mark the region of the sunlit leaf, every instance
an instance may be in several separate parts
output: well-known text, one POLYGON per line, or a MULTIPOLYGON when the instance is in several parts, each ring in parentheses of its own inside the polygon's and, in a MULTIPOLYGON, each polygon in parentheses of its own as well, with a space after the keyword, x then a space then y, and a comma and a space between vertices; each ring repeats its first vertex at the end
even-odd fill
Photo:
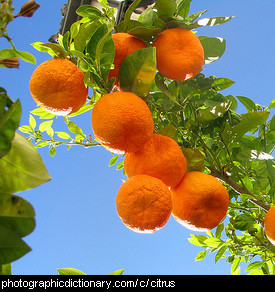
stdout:
POLYGON ((143 98, 147 96, 151 88, 155 78, 156 68, 156 53, 154 47, 150 47, 146 48, 137 50, 127 57, 125 58, 120 67, 119 78, 118 76, 120 87, 125 91, 132 92, 143 98))
POLYGON ((3 192, 13 193, 22 191, 33 188, 42 184, 50 180, 51 179, 45 166, 36 148, 24 137, 17 132, 12 142, 12 146, 10 152, 6 155, 0 159, 0 190, 3 192))
POLYGON ((57 270, 59 274, 60 275, 86 275, 86 274, 79 270, 74 268, 61 268, 57 269, 57 270))
POLYGON ((209 64, 218 60, 224 54, 226 46, 226 40, 222 38, 218 37, 211 37, 203 36, 199 36, 199 38, 203 47, 204 51, 205 59, 205 64, 209 64))

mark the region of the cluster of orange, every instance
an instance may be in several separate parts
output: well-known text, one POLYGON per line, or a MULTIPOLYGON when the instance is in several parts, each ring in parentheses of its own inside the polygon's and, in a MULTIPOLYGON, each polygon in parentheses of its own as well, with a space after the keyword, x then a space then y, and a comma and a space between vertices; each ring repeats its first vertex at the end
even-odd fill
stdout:
MULTIPOLYGON (((219 225, 226 215, 229 204, 229 196, 227 190, 220 181, 211 175, 196 171, 187 172, 187 164, 186 159, 180 147, 176 141, 169 137, 154 133, 154 122, 149 108, 146 102, 134 93, 121 91, 114 91, 103 96, 98 100, 93 109, 91 122, 95 137, 105 148, 115 153, 125 153, 124 167, 127 179, 121 186, 117 194, 116 200, 117 212, 123 223, 130 229, 138 232, 151 233, 163 227, 167 222, 171 214, 181 224, 190 229, 202 231, 209 230, 219 225)), ((46 110, 58 115, 66 115, 74 112, 84 105, 89 91, 84 85, 84 75, 70 60, 60 59, 54 59, 43 63, 34 71, 29 84, 31 93, 36 102, 46 110)), ((167 78, 180 81, 190 79, 199 73, 204 63, 204 52, 198 37, 189 30, 179 28, 166 29, 159 34, 152 45, 156 47, 157 67, 159 72, 167 78)), ((120 66, 124 59, 136 50, 146 47, 145 43, 136 37, 126 33, 115 33, 113 37, 115 48, 114 69, 110 70, 109 78, 115 77, 118 86, 118 74, 120 66)), ((270 237, 275 238, 274 227, 270 237)))

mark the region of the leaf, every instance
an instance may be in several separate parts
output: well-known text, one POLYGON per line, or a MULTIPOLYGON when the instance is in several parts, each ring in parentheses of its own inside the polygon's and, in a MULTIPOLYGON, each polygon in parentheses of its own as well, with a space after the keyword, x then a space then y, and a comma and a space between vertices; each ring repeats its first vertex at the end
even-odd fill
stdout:
POLYGON ((77 126, 78 125, 73 122, 74 121, 69 121, 67 125, 69 130, 73 133, 81 135, 83 135, 83 133, 82 129, 77 126))
POLYGON ((182 17, 182 18, 186 18, 188 14, 190 9, 190 5, 192 0, 182 0, 177 6, 176 16, 177 15, 178 15, 182 17))
POLYGON ((1 265, 0 270, 0 275, 12 275, 11 270, 11 263, 9 263, 1 265))
POLYGON ((207 254, 207 251, 205 250, 201 251, 200 251, 195 258, 195 261, 200 261, 204 259, 207 254))
POLYGON ((224 244, 224 240, 223 242, 221 239, 217 238, 206 238, 208 239, 204 240, 204 242, 207 246, 211 247, 216 248, 224 244))
POLYGON ((121 65, 118 78, 120 87, 125 91, 132 92, 143 98, 145 98, 149 93, 155 78, 156 68, 156 52, 154 47, 149 47, 147 48, 139 49, 134 52, 125 58, 121 65))
POLYGON ((121 270, 117 270, 110 273, 109 275, 122 275, 124 271, 124 269, 119 269, 121 270))
POLYGON ((57 269, 57 270, 60 276, 61 275, 86 275, 86 274, 79 270, 74 268, 59 268, 61 269, 57 269))
POLYGON ((18 127, 20 122, 21 116, 21 104, 19 100, 18 100, 14 103, 11 104, 9 108, 5 110, 7 104, 9 100, 8 97, 1 96, 1 93, 0 96, 2 102, 6 99, 4 103, 0 105, 0 158, 7 154, 10 150, 11 148, 11 144, 15 134, 15 131, 18 127))
POLYGON ((260 125, 264 124, 269 116, 269 112, 265 111, 259 111, 255 112, 251 112, 243 114, 240 115, 241 120, 236 125, 232 126, 227 122, 222 134, 223 139, 226 144, 238 141, 242 138, 242 136, 248 132, 253 131, 255 131, 260 125))
POLYGON ((31 251, 31 249, 21 238, 17 233, 10 229, 0 225, 0 265, 7 264, 12 262, 20 258, 30 251, 31 251))
POLYGON ((53 120, 49 120, 49 121, 42 122, 39 126, 39 131, 44 132, 42 131, 46 131, 50 126, 51 128, 51 126, 53 122, 53 120))
POLYGON ((234 274, 239 274, 240 268, 239 271, 237 269, 240 263, 241 259, 241 257, 234 257, 234 258, 231 268, 231 272, 232 276, 234 274))
POLYGON ((204 155, 197 149, 189 148, 185 148, 181 150, 183 151, 183 152, 187 162, 187 171, 200 171, 203 169, 204 165, 204 155))
POLYGON ((20 134, 16 133, 14 140, 12 142, 12 146, 10 152, 1 159, 0 160, 0 191, 9 193, 18 192, 33 188, 42 184, 50 180, 51 179, 45 166, 38 152, 34 146, 24 137, 20 134))
POLYGON ((30 127, 34 130, 36 126, 36 121, 34 117, 30 114, 29 117, 29 123, 30 127))
POLYGON ((230 79, 226 78, 217 78, 213 81, 212 85, 212 89, 217 90, 215 91, 220 91, 228 88, 234 84, 235 82, 230 79))
POLYGON ((31 63, 36 64, 36 60, 34 56, 31 54, 27 52, 21 51, 14 49, 4 49, 0 51, 0 60, 2 60, 6 59, 19 57, 20 58, 24 61, 31 63))
POLYGON ((30 203, 25 200, 21 197, 6 193, 0 193, 0 225, 12 230, 17 234, 22 237, 23 237, 29 234, 34 230, 35 226, 35 218, 34 220, 35 213, 33 208, 30 203))
POLYGON ((40 119, 51 119, 55 117, 55 115, 50 113, 46 111, 40 107, 39 107, 35 108, 35 109, 31 111, 31 114, 39 116, 40 119))
POLYGON ((235 229, 243 231, 251 229, 257 227, 257 223, 255 222, 255 218, 252 216, 248 214, 242 214, 230 219, 231 224, 233 225, 235 229))
POLYGON ((55 132, 55 133, 59 138, 64 139, 72 139, 68 133, 64 132, 55 132))
POLYGON ((165 16, 168 17, 172 17, 175 13, 177 9, 177 5, 175 1, 173 0, 156 0, 155 4, 153 7, 154 11, 156 11, 159 17, 165 16))
POLYGON ((193 29, 199 27, 210 26, 214 26, 226 23, 227 22, 234 18, 234 16, 230 16, 232 17, 216 17, 204 18, 199 20, 191 25, 192 30, 193 29))
POLYGON ((263 262, 261 261, 257 261, 255 262, 254 262, 248 265, 245 271, 247 272, 255 270, 263 266, 263 262))
POLYGON ((158 134, 170 137, 171 138, 177 142, 178 141, 178 137, 176 129, 173 125, 167 125, 167 126, 159 130, 157 133, 158 134))
POLYGON ((124 15, 124 22, 123 20, 124 26, 124 30, 128 30, 127 29, 129 25, 130 19, 131 21, 131 16, 134 11, 137 7, 141 1, 142 0, 137 0, 133 1, 126 11, 124 15))
POLYGON ((237 96, 237 97, 241 103, 245 106, 248 112, 255 111, 257 111, 257 108, 254 102, 250 99, 246 97, 242 96, 237 96))
POLYGON ((224 254, 227 249, 227 246, 225 245, 221 247, 218 251, 215 257, 215 262, 216 264, 219 260, 220 259, 222 258, 224 254))
POLYGON ((224 54, 226 46, 226 40, 222 38, 218 37, 211 37, 203 36, 199 36, 199 39, 202 45, 204 50, 205 64, 209 64, 218 60, 224 54))
POLYGON ((87 17, 91 19, 92 19, 104 16, 104 14, 97 8, 93 6, 89 5, 82 5, 76 10, 76 14, 77 14, 83 17, 87 17))
POLYGON ((117 161, 119 157, 119 155, 115 155, 117 156, 114 156, 111 158, 108 166, 110 167, 114 165, 117 161))
POLYGON ((203 247, 207 247, 207 245, 203 242, 208 239, 208 237, 204 235, 198 235, 190 234, 191 238, 188 238, 188 241, 194 245, 203 247))
POLYGON ((31 45, 37 50, 41 52, 46 52, 53 57, 66 58, 67 54, 66 52, 61 45, 54 43, 50 43, 36 42, 31 45))

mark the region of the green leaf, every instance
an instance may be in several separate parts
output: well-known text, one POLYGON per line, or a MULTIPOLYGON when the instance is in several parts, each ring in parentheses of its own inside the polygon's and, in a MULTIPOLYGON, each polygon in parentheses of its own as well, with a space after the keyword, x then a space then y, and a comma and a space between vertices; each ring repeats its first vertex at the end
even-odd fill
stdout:
POLYGON ((29 117, 29 123, 30 127, 34 130, 36 126, 36 121, 34 117, 30 114, 29 117))
POLYGON ((31 45, 37 50, 42 52, 46 52, 52 56, 52 57, 65 58, 66 58, 67 54, 67 53, 63 48, 61 45, 54 43, 50 43, 36 42, 31 45))
POLYGON ((35 109, 31 111, 31 114, 39 116, 40 119, 51 119, 55 117, 55 115, 50 113, 46 111, 40 107, 39 107, 35 108, 35 109))
POLYGON ((124 269, 119 269, 121 270, 117 270, 110 273, 109 275, 122 275, 124 271, 124 269))
POLYGON ((21 238, 17 233, 10 229, 0 225, 0 265, 7 264, 12 262, 20 258, 30 251, 31 251, 31 249, 21 238))
POLYGON ((158 131, 157 134, 158 134, 170 137, 171 138, 177 142, 178 141, 178 137, 176 128, 172 125, 168 125, 158 131))
POLYGON ((212 89, 217 90, 215 91, 220 91, 228 88, 234 84, 235 82, 230 79, 226 78, 217 78, 213 81, 212 85, 212 89))
POLYGON ((214 26, 226 23, 227 22, 234 18, 234 16, 230 16, 232 17, 216 17, 204 18, 199 20, 191 25, 191 27, 192 29, 200 27, 210 26, 214 26))
POLYGON ((21 197, 6 193, 0 193, 0 225, 5 227, 16 232, 19 236, 23 237, 29 234, 34 230, 35 226, 35 218, 34 220, 35 213, 33 208, 30 203, 25 200, 21 197))
POLYGON ((12 275, 11 270, 11 263, 6 263, 8 264, 4 264, 0 266, 0 275, 12 275))
POLYGON ((194 245, 204 247, 208 247, 206 246, 208 245, 203 242, 208 239, 208 237, 204 235, 198 235, 190 234, 191 238, 188 238, 188 241, 194 245))
POLYGON ((242 214, 233 218, 233 216, 230 221, 232 225, 233 225, 235 229, 243 231, 248 230, 254 228, 258 226, 256 222, 254 217, 248 214, 242 214))
POLYGON ((254 262, 248 265, 245 271, 247 272, 255 270, 263 266, 263 262, 261 261, 257 261, 255 262, 254 262))
POLYGON ((72 139, 68 133, 64 132, 55 132, 55 133, 59 138, 64 139, 72 139))
POLYGON ((240 115, 241 120, 236 125, 232 126, 227 122, 222 134, 224 140, 226 144, 239 141, 242 137, 242 136, 248 132, 254 131, 261 125, 265 123, 269 116, 269 112, 265 111, 258 111, 256 112, 251 112, 243 114, 240 115))
POLYGON ((155 78, 156 68, 156 52, 154 47, 149 47, 147 48, 139 49, 134 52, 125 58, 120 67, 119 78, 118 76, 120 87, 125 91, 132 92, 143 98, 147 96, 151 88, 155 78))
POLYGON ((183 151, 183 152, 187 162, 187 171, 200 171, 203 169, 204 165, 204 155, 197 149, 189 148, 185 148, 181 150, 183 151))
POLYGON ((74 268, 59 268, 61 269, 57 269, 57 270, 60 276, 61 275, 86 275, 86 274, 79 270, 74 268))
POLYGON ((220 240, 222 239, 216 238, 206 238, 208 239, 204 240, 204 243, 208 246, 214 248, 216 248, 224 244, 224 241, 220 240))
POLYGON ((166 17, 170 17, 174 16, 175 13, 177 9, 177 5, 175 1, 173 0, 156 0, 155 4, 153 7, 153 8, 157 13, 159 17, 166 16, 166 17))
POLYGON ((227 249, 227 246, 225 245, 221 247, 218 251, 215 257, 215 262, 216 264, 219 260, 220 259, 222 258, 224 254, 227 249))
POLYGON ((195 261, 200 261, 204 259, 207 254, 207 251, 205 250, 201 251, 200 251, 195 258, 195 261))
POLYGON ((238 273, 237 269, 241 261, 241 257, 234 257, 234 258, 231 268, 231 272, 232 276, 234 274, 238 274, 239 272, 238 273))
POLYGON ((177 6, 176 16, 177 15, 183 17, 181 18, 186 18, 188 14, 190 9, 190 5, 192 0, 182 0, 177 6))
POLYGON ((117 156, 114 156, 111 158, 108 166, 110 167, 114 165, 117 161, 119 157, 119 155, 115 155, 117 156))
POLYGON ((15 131, 18 127, 20 122, 21 116, 21 104, 19 100, 18 100, 14 103, 11 104, 7 110, 5 110, 7 103, 11 100, 6 96, 2 96, 1 91, 0 94, 1 102, 0 107, 0 158, 7 154, 10 150, 11 148, 11 144, 15 134, 15 131))
POLYGON ((46 131, 50 126, 51 128, 51 126, 53 122, 53 120, 49 120, 49 121, 42 122, 39 126, 39 131, 44 132, 42 131, 46 131))
POLYGON ((4 49, 0 51, 0 60, 3 60, 9 58, 15 58, 17 57, 23 60, 24 61, 35 64, 36 62, 36 61, 35 57, 31 54, 27 52, 21 51, 19 51, 15 49, 4 49))
POLYGON ((1 159, 0 160, 0 187, 1 191, 9 193, 18 192, 33 188, 42 184, 50 180, 51 179, 45 166, 38 152, 34 146, 24 137, 17 132, 14 139, 12 142, 12 146, 10 152, 1 159))
POLYGON ((67 125, 69 130, 73 133, 81 135, 83 135, 83 132, 81 128, 77 126, 77 124, 70 120, 67 125))
POLYGON ((137 7, 141 1, 142 0, 134 0, 130 6, 129 6, 124 15, 124 20, 123 22, 124 26, 124 30, 127 30, 128 27, 131 19, 131 16, 134 11, 137 7))
POLYGON ((199 36, 199 40, 200 40, 204 50, 205 60, 205 64, 209 64, 218 60, 224 54, 226 46, 226 40, 222 38, 218 37, 211 37, 203 36, 199 36))
POLYGON ((82 5, 76 10, 76 14, 77 14, 83 17, 87 17, 91 19, 92 19, 104 16, 104 14, 97 8, 93 6, 89 5, 82 5))
POLYGON ((242 96, 236 96, 239 100, 246 108, 248 112, 255 111, 257 110, 257 108, 254 102, 249 98, 242 96))

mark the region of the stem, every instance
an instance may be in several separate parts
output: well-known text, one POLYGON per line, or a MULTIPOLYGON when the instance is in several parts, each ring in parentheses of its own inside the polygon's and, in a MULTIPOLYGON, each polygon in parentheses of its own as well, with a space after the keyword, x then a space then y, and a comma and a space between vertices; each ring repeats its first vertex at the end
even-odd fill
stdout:
POLYGON ((269 210, 270 206, 262 202, 258 201, 256 197, 248 190, 244 187, 240 185, 233 180, 224 173, 210 166, 208 166, 208 169, 211 171, 212 175, 222 180, 223 181, 235 190, 237 193, 242 194, 247 194, 254 198, 249 198, 250 201, 267 212, 269 210))

